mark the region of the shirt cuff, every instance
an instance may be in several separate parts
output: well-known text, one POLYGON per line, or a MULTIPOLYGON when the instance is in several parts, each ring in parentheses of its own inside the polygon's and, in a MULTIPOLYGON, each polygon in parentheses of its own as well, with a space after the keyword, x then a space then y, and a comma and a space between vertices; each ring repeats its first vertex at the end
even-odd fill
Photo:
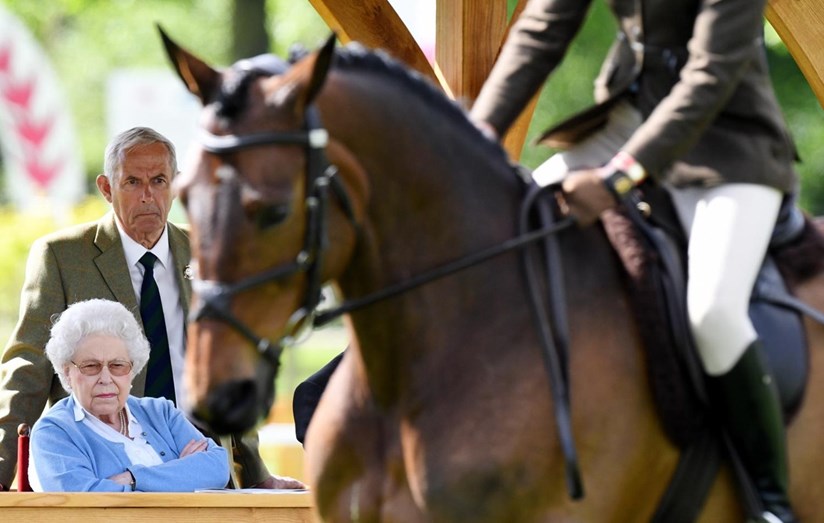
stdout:
POLYGON ((609 172, 620 171, 626 174, 636 185, 643 181, 647 177, 647 173, 643 166, 638 162, 629 154, 623 151, 619 151, 609 162, 609 172))

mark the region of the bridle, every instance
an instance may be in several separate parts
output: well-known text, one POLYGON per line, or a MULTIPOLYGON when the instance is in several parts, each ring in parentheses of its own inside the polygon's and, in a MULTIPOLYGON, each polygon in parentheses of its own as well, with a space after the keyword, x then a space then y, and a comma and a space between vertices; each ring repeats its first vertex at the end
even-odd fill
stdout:
POLYGON ((305 148, 306 162, 306 231, 303 247, 292 261, 232 283, 200 279, 194 274, 192 286, 199 300, 191 309, 189 322, 205 319, 215 319, 225 322, 250 342, 273 367, 279 367, 279 359, 284 347, 293 344, 305 328, 321 326, 342 315, 397 295, 429 282, 478 264, 497 256, 522 247, 554 234, 574 224, 571 218, 559 221, 550 227, 521 234, 502 243, 435 268, 367 295, 347 301, 332 309, 320 311, 318 307, 322 300, 322 282, 320 278, 322 259, 327 242, 327 218, 330 187, 341 202, 344 211, 352 223, 356 221, 350 201, 337 176, 337 168, 328 162, 324 152, 328 139, 328 132, 321 125, 320 118, 314 105, 306 108, 304 128, 300 131, 266 132, 243 135, 216 135, 201 129, 198 138, 204 150, 212 154, 223 155, 254 147, 270 145, 301 145, 305 148), (231 299, 237 294, 266 283, 284 280, 298 273, 307 273, 307 287, 300 306, 289 318, 283 335, 275 341, 259 336, 230 311, 231 299))
MULTIPOLYGON (((223 155, 252 147, 272 145, 303 145, 306 157, 306 231, 303 247, 293 261, 232 283, 194 278, 192 287, 199 299, 190 312, 190 322, 213 318, 225 322, 253 344, 275 373, 279 367, 279 360, 285 346, 290 345, 304 328, 320 326, 341 315, 400 294, 424 284, 549 237, 573 225, 575 221, 571 216, 538 230, 529 230, 527 217, 538 195, 553 188, 534 188, 523 204, 519 235, 496 245, 435 268, 364 296, 347 301, 333 309, 318 311, 322 296, 321 266, 327 239, 329 188, 333 189, 341 201, 344 211, 357 228, 351 204, 336 174, 338 170, 327 161, 324 151, 328 141, 328 133, 322 126, 315 106, 306 108, 304 129, 291 132, 268 132, 243 135, 215 135, 202 129, 199 139, 204 150, 212 154, 223 155), (283 334, 276 342, 257 335, 230 311, 231 300, 236 294, 266 283, 283 280, 299 273, 306 273, 307 287, 300 307, 290 316, 283 334)), ((533 313, 541 331, 541 342, 551 383, 561 444, 567 463, 566 473, 569 490, 575 500, 583 495, 570 422, 567 381, 555 345, 561 345, 560 353, 566 352, 565 340, 553 341, 554 336, 548 328, 547 315, 540 304, 535 290, 531 290, 533 313)), ((526 261, 528 286, 533 288, 537 277, 526 261)), ((564 307, 555 306, 556 314, 564 307)), ((556 280, 554 287, 563 287, 556 280)))
POLYGON ((293 343, 295 338, 304 327, 309 326, 322 296, 322 285, 320 273, 327 235, 328 192, 337 169, 327 161, 324 151, 328 141, 328 133, 321 125, 316 109, 311 106, 306 109, 304 129, 297 131, 256 133, 245 135, 216 135, 201 129, 199 140, 204 150, 213 154, 224 155, 248 148, 267 145, 300 145, 305 148, 306 162, 306 197, 304 202, 306 213, 306 230, 303 247, 292 261, 232 283, 200 279, 195 275, 192 286, 198 298, 191 311, 189 321, 193 322, 204 319, 216 319, 227 323, 254 345, 263 358, 275 368, 279 367, 279 359, 284 347, 293 343), (284 280, 299 273, 306 273, 307 287, 300 308, 290 316, 283 336, 275 342, 257 335, 230 311, 231 299, 237 294, 265 283, 284 280))

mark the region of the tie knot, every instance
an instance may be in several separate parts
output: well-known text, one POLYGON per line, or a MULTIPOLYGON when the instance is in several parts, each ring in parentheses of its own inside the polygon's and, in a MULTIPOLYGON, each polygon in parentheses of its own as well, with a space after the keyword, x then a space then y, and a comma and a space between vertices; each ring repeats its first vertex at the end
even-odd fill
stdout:
POLYGON ((139 263, 143 265, 146 270, 152 270, 157 258, 153 253, 148 251, 140 258, 139 263))

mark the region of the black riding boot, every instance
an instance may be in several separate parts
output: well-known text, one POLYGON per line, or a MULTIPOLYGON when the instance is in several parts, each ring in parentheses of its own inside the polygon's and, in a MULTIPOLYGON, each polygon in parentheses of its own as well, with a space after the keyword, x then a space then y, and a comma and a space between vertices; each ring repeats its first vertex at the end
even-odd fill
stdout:
POLYGON ((765 521, 771 521, 798 522, 791 509, 787 492, 788 485, 786 440, 782 414, 775 385, 762 359, 760 341, 756 340, 746 350, 734 367, 724 375, 709 377, 709 388, 715 408, 756 488, 765 510, 775 516, 771 520, 765 513, 765 521))

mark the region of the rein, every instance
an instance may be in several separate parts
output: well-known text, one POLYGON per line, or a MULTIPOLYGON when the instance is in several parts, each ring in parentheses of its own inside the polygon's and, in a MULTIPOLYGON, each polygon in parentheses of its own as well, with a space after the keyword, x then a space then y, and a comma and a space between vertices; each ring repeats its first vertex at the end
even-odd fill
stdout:
POLYGON ((202 129, 197 137, 206 152, 223 155, 254 147, 268 145, 302 145, 306 148, 307 166, 306 194, 307 230, 303 248, 293 261, 232 283, 194 278, 193 289, 198 297, 198 303, 192 308, 189 320, 215 319, 223 321, 252 343, 263 357, 272 365, 277 366, 284 347, 293 343, 301 329, 308 326, 319 327, 342 315, 398 295, 425 284, 479 264, 505 253, 522 248, 567 228, 576 223, 571 217, 539 230, 523 233, 502 243, 445 264, 362 297, 348 300, 335 308, 319 311, 322 284, 319 273, 322 255, 326 245, 326 218, 328 210, 328 191, 330 186, 341 199, 347 215, 354 221, 350 202, 336 177, 337 169, 328 163, 323 152, 328 142, 328 133, 320 124, 320 119, 314 107, 308 107, 306 113, 306 127, 303 131, 255 133, 246 135, 214 135, 202 129), (294 312, 287 323, 286 334, 275 342, 257 335, 230 311, 230 300, 236 294, 266 283, 282 280, 305 271, 309 280, 302 307, 294 312))
MULTIPOLYGON (((307 159, 306 186, 307 231, 302 249, 293 261, 230 284, 218 281, 195 279, 192 284, 199 301, 191 310, 190 321, 212 318, 225 322, 253 344, 265 360, 276 370, 284 347, 293 343, 304 327, 319 327, 342 315, 390 298, 514 250, 521 249, 552 236, 576 223, 575 218, 569 217, 534 231, 529 231, 528 216, 540 193, 546 192, 549 188, 533 188, 525 200, 520 221, 520 234, 501 243, 439 266, 359 298, 347 300, 337 307, 326 310, 317 310, 321 300, 320 272, 322 255, 327 244, 328 189, 333 187, 351 221, 355 221, 350 199, 335 175, 338 170, 329 164, 323 152, 328 141, 328 133, 321 125, 316 109, 310 106, 306 113, 306 129, 299 132, 263 133, 217 136, 202 130, 200 134, 201 145, 208 152, 221 155, 256 146, 289 144, 305 146, 307 159), (308 282, 302 305, 288 320, 284 335, 275 342, 257 335, 230 311, 230 300, 234 295, 265 283, 282 280, 302 272, 306 272, 308 282)), ((563 301, 560 291, 554 291, 550 301, 552 321, 538 294, 534 264, 527 252, 523 252, 524 267, 535 321, 538 326, 545 363, 550 380, 560 442, 567 465, 567 483, 572 499, 579 499, 583 494, 572 432, 570 416, 568 382, 565 370, 567 341, 563 301)), ((548 279, 551 289, 561 286, 557 243, 547 244, 548 279)))
POLYGON ((328 133, 320 124, 320 119, 314 106, 306 109, 306 126, 303 131, 258 133, 240 136, 234 135, 217 136, 202 129, 199 139, 205 151, 219 155, 224 155, 248 148, 264 145, 303 145, 306 150, 306 201, 307 225, 303 248, 292 262, 232 283, 195 278, 192 287, 199 299, 190 312, 189 321, 194 322, 203 319, 217 319, 225 322, 253 344, 264 359, 275 368, 279 367, 280 356, 284 346, 292 343, 295 333, 299 331, 313 315, 321 299, 322 284, 320 277, 321 258, 326 246, 326 218, 328 202, 328 190, 337 170, 326 161, 324 152, 328 139, 328 133), (276 342, 258 336, 230 311, 230 300, 236 294, 268 282, 283 280, 298 273, 306 273, 308 284, 301 308, 292 314, 287 324, 287 334, 276 342))
POLYGON ((313 321, 313 326, 319 327, 342 315, 403 293, 414 288, 482 263, 490 259, 506 253, 526 246, 563 230, 574 224, 574 218, 567 218, 560 222, 533 232, 525 233, 505 241, 500 244, 469 255, 449 263, 436 267, 425 272, 365 296, 347 301, 335 308, 318 312, 313 321))

